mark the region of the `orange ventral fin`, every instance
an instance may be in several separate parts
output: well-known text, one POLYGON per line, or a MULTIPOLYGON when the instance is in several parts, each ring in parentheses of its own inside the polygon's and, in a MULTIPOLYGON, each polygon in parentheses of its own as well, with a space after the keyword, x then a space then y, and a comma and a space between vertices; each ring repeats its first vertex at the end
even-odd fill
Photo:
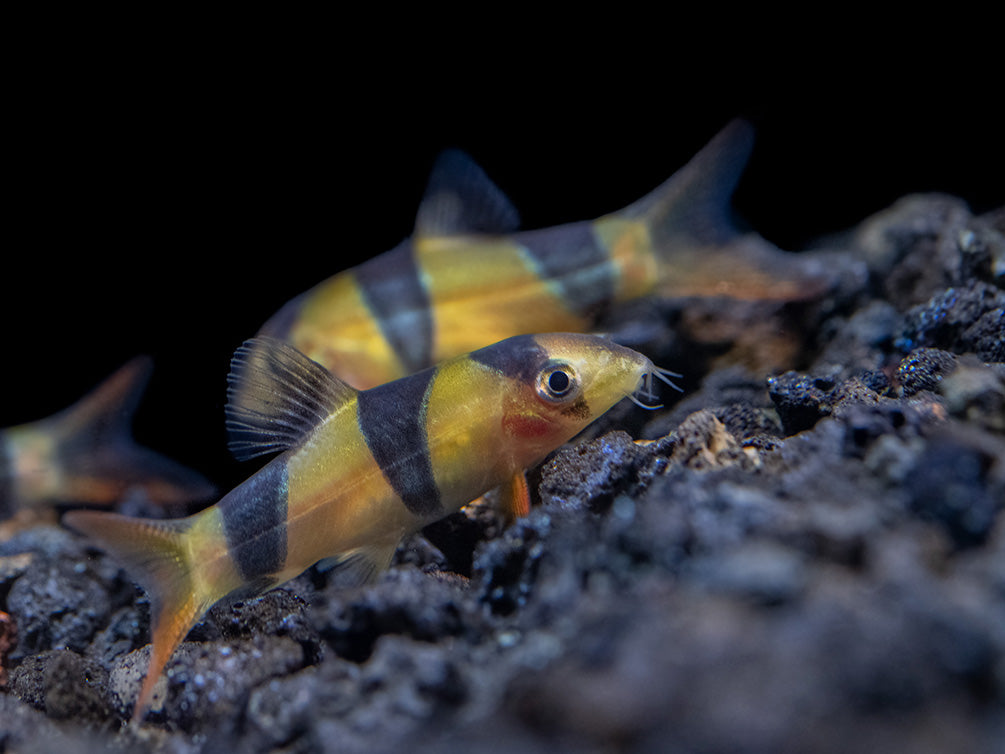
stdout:
POLYGON ((521 471, 516 474, 505 484, 499 489, 499 500, 500 510, 508 524, 521 517, 527 516, 530 511, 530 494, 525 472, 521 471))
POLYGON ((134 706, 133 723, 141 720, 151 703, 155 685, 172 654, 211 600, 203 600, 196 592, 186 539, 186 532, 190 524, 188 519, 160 520, 132 518, 116 514, 88 511, 73 511, 64 515, 63 523, 84 534, 122 564, 131 577, 143 587, 150 599, 152 644, 148 670, 134 706))
POLYGON ((525 472, 521 471, 516 474, 505 483, 496 488, 491 492, 481 496, 468 503, 465 508, 471 510, 481 506, 487 506, 499 512, 507 526, 516 520, 529 514, 530 510, 530 494, 525 472))

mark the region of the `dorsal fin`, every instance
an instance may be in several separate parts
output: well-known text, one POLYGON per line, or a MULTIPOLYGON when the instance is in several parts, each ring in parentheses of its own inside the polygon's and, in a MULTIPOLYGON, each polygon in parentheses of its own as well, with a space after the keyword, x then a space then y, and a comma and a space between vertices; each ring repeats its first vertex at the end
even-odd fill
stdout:
POLYGON ((418 237, 511 233, 519 228, 519 215, 510 201, 467 154, 457 149, 449 149, 440 154, 434 166, 417 214, 415 233, 418 237))
POLYGON ((238 460, 247 460, 257 456, 288 449, 299 444, 308 433, 340 407, 356 396, 356 390, 336 378, 324 368, 287 343, 270 337, 255 337, 244 342, 235 352, 228 377, 228 400, 226 408, 226 424, 229 435, 228 447, 238 460))

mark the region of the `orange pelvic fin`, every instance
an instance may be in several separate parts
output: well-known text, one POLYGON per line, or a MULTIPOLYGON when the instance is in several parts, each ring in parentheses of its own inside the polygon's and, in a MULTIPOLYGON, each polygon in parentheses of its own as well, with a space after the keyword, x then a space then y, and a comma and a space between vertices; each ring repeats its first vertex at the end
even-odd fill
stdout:
POLYGON ((530 511, 530 494, 525 472, 521 471, 516 474, 499 490, 500 498, 500 510, 507 522, 511 522, 521 517, 527 516, 530 511))

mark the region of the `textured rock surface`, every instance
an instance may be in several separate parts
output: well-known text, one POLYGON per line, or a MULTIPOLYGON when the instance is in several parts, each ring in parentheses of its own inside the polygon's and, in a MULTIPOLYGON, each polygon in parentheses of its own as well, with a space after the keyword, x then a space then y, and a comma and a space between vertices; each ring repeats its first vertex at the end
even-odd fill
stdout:
POLYGON ((506 528, 487 505, 466 510, 402 544, 393 568, 368 587, 343 588, 315 568, 261 598, 213 608, 171 660, 144 726, 123 724, 147 662, 147 600, 112 564, 54 525, 38 525, 0 540, 0 635, 6 685, 0 693, 0 750, 201 752, 414 751, 1000 751, 1005 735, 1005 409, 1003 237, 997 228, 948 196, 909 196, 825 250, 809 250, 836 271, 832 294, 800 305, 651 302, 616 313, 608 329, 686 376, 678 403, 648 414, 624 401, 574 445, 559 450, 531 475, 535 504, 530 515, 506 528))

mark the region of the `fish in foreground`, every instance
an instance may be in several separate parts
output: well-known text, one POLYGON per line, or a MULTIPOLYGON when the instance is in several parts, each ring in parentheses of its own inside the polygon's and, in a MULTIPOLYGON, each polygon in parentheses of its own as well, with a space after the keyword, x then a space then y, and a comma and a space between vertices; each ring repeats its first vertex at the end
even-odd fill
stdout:
POLYGON ((235 353, 229 383, 228 421, 232 449, 240 459, 284 450, 215 505, 184 519, 149 520, 91 511, 70 511, 63 520, 118 558, 150 597, 152 621, 151 661, 133 715, 140 719, 152 698, 154 684, 180 641, 212 604, 229 595, 256 593, 286 581, 323 559, 362 580, 386 567, 401 539, 499 486, 515 499, 527 498, 524 470, 567 441, 624 397, 651 400, 656 379, 668 380, 669 373, 654 366, 648 358, 596 335, 549 334, 515 337, 370 390, 357 391, 285 343, 264 337, 249 340, 235 353))
POLYGON ((204 477, 164 456, 135 443, 131 438, 130 423, 152 369, 152 363, 148 357, 138 357, 125 365, 75 405, 51 417, 0 431, 0 519, 25 509, 32 510, 65 504, 80 505, 109 505, 122 501, 131 491, 141 492, 149 501, 160 504, 181 504, 207 500, 215 489, 204 477))
POLYGON ((625 209, 594 220, 517 233, 517 213, 503 194, 471 160, 457 150, 444 153, 435 166, 419 209, 413 236, 387 252, 337 274, 287 303, 263 325, 258 334, 282 338, 356 388, 372 387, 514 335, 550 331, 593 332, 600 316, 613 304, 643 297, 725 296, 762 300, 799 300, 819 295, 827 286, 827 269, 807 256, 783 252, 753 233, 740 233, 730 214, 730 199, 753 147, 753 127, 739 119, 728 125, 687 164, 653 192, 625 209))

